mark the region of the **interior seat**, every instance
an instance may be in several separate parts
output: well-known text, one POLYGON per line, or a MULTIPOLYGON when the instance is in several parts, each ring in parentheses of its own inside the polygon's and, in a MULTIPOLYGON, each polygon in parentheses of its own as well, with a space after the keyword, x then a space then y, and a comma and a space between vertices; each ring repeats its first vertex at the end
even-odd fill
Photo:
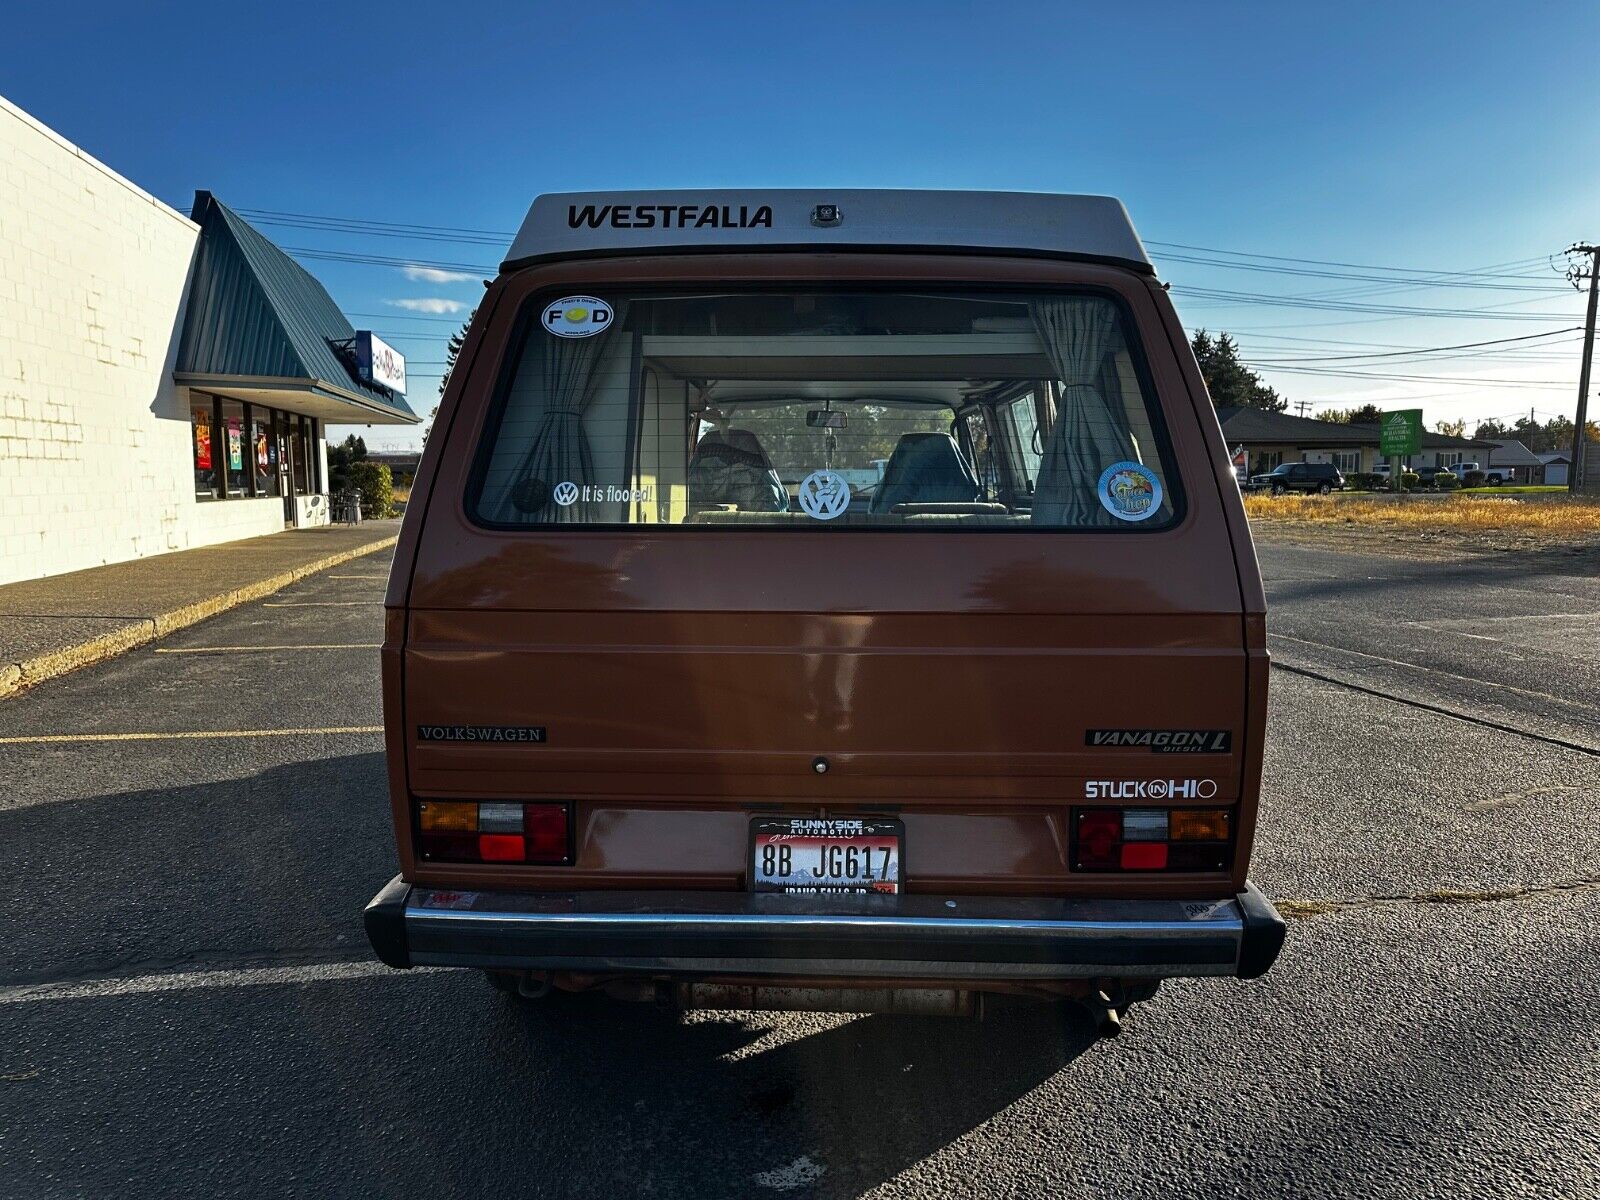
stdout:
POLYGON ((918 432, 901 435, 885 467, 883 477, 870 501, 869 513, 888 513, 898 504, 939 503, 973 503, 981 498, 982 488, 955 439, 946 433, 918 432))
POLYGON ((710 432, 699 440, 688 466, 689 507, 701 509, 729 505, 746 512, 779 512, 788 510, 789 502, 787 491, 755 433, 744 428, 710 432))

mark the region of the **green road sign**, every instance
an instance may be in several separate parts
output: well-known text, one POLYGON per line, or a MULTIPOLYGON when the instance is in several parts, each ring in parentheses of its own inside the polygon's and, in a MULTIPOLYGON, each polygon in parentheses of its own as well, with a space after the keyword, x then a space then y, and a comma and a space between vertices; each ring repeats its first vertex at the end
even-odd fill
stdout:
POLYGON ((1380 452, 1385 457, 1414 455, 1420 451, 1422 431, 1422 410, 1400 410, 1380 414, 1380 452))

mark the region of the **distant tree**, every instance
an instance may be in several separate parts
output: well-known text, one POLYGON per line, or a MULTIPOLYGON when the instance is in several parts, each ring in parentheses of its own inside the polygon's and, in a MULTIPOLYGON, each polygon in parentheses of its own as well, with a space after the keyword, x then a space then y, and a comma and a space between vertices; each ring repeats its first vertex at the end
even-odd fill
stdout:
POLYGON ((1443 420, 1436 422, 1435 428, 1438 433, 1452 437, 1460 438, 1465 436, 1465 420, 1458 419, 1456 420, 1443 420))
POLYGON ((1510 429, 1498 420, 1491 419, 1478 422, 1472 436, 1476 440, 1503 438, 1510 438, 1512 434, 1510 429))
POLYGON ((460 329, 449 338, 446 349, 446 358, 444 371, 439 384, 439 395, 443 395, 460 352, 464 345, 466 335, 475 314, 475 308, 460 329))
POLYGON ((1194 334, 1191 344, 1213 404, 1218 407, 1240 406, 1282 413, 1289 403, 1240 360, 1236 342, 1225 332, 1213 337, 1203 328, 1194 334))
POLYGON ((327 456, 330 488, 334 491, 343 490, 349 486, 352 466, 356 463, 366 459, 368 452, 363 438, 352 433, 343 442, 328 448, 327 456))
POLYGON ((1336 423, 1351 424, 1376 425, 1381 421, 1381 410, 1375 405, 1369 403, 1355 408, 1328 410, 1320 415, 1320 419, 1336 423))

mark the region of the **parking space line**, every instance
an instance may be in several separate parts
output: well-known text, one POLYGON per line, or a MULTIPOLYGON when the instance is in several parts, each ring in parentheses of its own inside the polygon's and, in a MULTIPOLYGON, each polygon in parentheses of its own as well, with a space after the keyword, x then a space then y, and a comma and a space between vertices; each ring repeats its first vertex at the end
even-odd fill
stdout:
POLYGON ((265 602, 262 607, 366 607, 379 604, 378 600, 366 600, 368 601, 342 602, 312 601, 308 602, 265 602))
POLYGON ((231 645, 190 647, 156 648, 155 654, 195 654, 229 652, 248 652, 365 649, 381 648, 381 643, 327 643, 323 644, 262 645, 231 645))
POLYGON ((0 737, 0 745, 60 744, 147 741, 283 737, 329 735, 370 735, 383 733, 383 725, 251 730, 217 730, 154 732, 128 732, 81 734, 55 734, 0 737))
POLYGON ((1466 682, 1481 690, 1510 692, 1541 700, 1553 701, 1567 706, 1593 710, 1595 706, 1576 700, 1499 682, 1487 686, 1483 680, 1402 660, 1391 658, 1271 631, 1268 640, 1276 639, 1314 647, 1424 673, 1466 682))
POLYGON ((0 988, 0 1005, 82 999, 116 998, 197 989, 330 982, 385 976, 399 978, 405 975, 436 973, 450 968, 423 967, 401 972, 371 959, 295 966, 259 967, 169 973, 68 983, 16 985, 0 988))
POLYGON ((384 580, 388 578, 388 574, 330 574, 325 578, 336 579, 384 580))

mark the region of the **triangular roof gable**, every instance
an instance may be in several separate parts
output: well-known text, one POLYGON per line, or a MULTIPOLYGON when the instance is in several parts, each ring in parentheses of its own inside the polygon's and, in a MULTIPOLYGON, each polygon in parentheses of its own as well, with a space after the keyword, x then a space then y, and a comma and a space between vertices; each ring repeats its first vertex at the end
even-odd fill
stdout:
POLYGON ((176 369, 181 374, 315 380, 346 392, 353 392, 408 416, 415 416, 404 400, 357 380, 329 343, 353 339, 356 331, 317 279, 209 192, 197 192, 192 219, 201 226, 201 238, 176 369))

